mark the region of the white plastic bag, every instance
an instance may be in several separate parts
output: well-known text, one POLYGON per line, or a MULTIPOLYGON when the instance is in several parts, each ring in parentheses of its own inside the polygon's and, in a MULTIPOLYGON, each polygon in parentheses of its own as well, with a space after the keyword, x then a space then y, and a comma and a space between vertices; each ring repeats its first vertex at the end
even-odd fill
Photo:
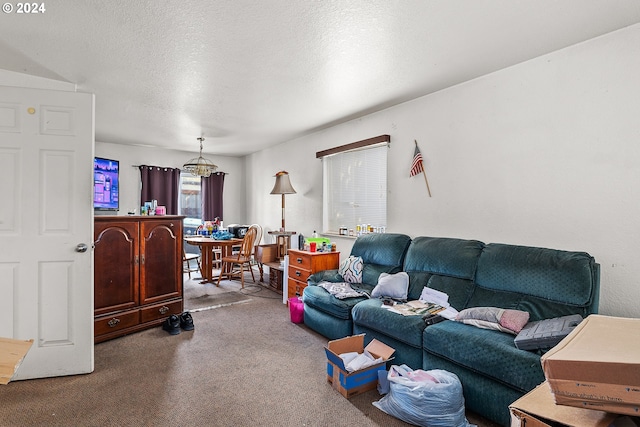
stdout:
POLYGON ((401 366, 393 365, 389 371, 388 378, 390 385, 389 394, 372 404, 386 413, 411 424, 426 427, 473 427, 468 422, 465 416, 464 398, 462 392, 462 386, 458 378, 455 374, 442 370, 435 370, 415 372, 405 365, 401 366))

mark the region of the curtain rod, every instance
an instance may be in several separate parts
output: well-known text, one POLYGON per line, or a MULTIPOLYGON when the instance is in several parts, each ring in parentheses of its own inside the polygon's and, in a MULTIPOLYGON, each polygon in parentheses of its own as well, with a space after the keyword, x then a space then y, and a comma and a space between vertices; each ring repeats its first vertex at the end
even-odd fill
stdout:
MULTIPOLYGON (((135 168, 140 168, 141 166, 156 167, 166 169, 181 169, 179 168, 174 168, 157 166, 147 165, 130 165, 135 168)), ((221 171, 218 171, 213 173, 214 174, 221 174, 228 175, 229 173, 221 171)), ((182 169, 181 170, 182 172, 182 169)))
POLYGON ((344 145, 321 151, 316 152, 316 158, 322 158, 331 155, 360 148, 365 147, 376 144, 385 143, 390 143, 390 135, 385 134, 379 136, 359 141, 344 145))

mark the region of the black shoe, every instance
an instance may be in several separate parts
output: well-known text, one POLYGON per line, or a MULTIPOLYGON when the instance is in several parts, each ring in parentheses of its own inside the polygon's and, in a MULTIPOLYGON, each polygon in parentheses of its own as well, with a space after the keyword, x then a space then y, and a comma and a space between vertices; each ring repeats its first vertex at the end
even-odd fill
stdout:
POLYGON ((180 320, 177 315, 172 315, 169 317, 163 322, 162 329, 168 332, 168 333, 172 335, 176 335, 180 333, 181 332, 180 327, 180 320))
POLYGON ((180 315, 180 327, 186 331, 190 331, 194 330, 194 325, 192 317, 189 312, 185 312, 180 315))

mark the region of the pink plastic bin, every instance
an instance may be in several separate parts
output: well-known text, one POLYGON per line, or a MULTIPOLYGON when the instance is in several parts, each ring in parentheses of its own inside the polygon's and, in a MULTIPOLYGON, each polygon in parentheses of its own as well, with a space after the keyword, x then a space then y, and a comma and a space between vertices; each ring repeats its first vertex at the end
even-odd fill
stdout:
POLYGON ((289 305, 291 319, 291 322, 299 324, 304 322, 304 305, 302 301, 299 297, 292 297, 288 299, 289 305))

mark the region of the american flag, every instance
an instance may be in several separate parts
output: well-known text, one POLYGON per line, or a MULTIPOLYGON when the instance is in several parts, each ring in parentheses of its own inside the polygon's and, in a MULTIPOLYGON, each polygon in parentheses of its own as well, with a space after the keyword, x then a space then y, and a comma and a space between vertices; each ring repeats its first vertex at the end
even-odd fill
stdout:
POLYGON ((417 145, 416 143, 416 145, 413 160, 410 171, 410 177, 412 177, 424 171, 423 166, 423 159, 420 151, 417 145))

